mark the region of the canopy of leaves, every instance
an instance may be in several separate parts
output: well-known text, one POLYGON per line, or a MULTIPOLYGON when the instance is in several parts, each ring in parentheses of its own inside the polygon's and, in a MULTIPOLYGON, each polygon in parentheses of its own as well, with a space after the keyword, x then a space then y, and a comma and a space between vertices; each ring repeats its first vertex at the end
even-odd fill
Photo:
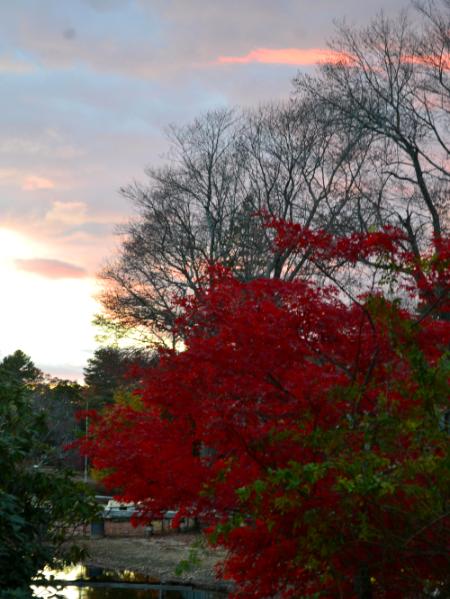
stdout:
POLYGON ((121 348, 112 346, 98 348, 89 360, 84 370, 85 398, 91 408, 97 408, 113 403, 115 394, 120 393, 132 392, 140 383, 139 373, 142 368, 150 366, 155 360, 155 355, 143 349, 131 348, 121 348))
POLYGON ((180 515, 195 515, 209 525, 210 540, 230 550, 220 573, 237 581, 236 597, 330 597, 349 598, 448 597, 450 590, 450 439, 445 424, 449 407, 449 362, 450 324, 445 318, 449 308, 450 258, 448 240, 438 240, 426 259, 420 261, 402 248, 402 233, 392 230, 323 241, 321 234, 274 221, 279 246, 301 251, 306 245, 325 262, 373 258, 409 273, 408 293, 419 311, 403 308, 400 299, 387 300, 379 289, 358 297, 345 297, 338 285, 316 286, 309 282, 257 279, 244 283, 218 265, 209 271, 204 286, 194 299, 183 302, 184 313, 178 325, 187 345, 183 352, 162 350, 159 364, 146 372, 140 406, 120 405, 96 418, 84 446, 111 487, 120 488, 123 499, 142 502, 144 519, 178 507, 180 515))
POLYGON ((45 465, 57 468, 64 465, 77 469, 81 468, 81 457, 75 447, 68 447, 80 436, 80 423, 77 417, 78 412, 85 407, 84 389, 77 382, 44 376, 37 384, 33 385, 30 409, 36 414, 45 419, 46 425, 45 438, 42 439, 48 447, 45 453, 45 465))

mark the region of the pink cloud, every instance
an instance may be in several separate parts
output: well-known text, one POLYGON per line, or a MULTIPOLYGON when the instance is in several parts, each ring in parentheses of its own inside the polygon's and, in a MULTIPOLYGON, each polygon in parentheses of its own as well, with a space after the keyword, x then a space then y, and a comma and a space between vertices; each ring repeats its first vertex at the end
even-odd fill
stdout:
POLYGON ((342 59, 342 55, 337 52, 328 49, 318 48, 309 48, 305 49, 293 48, 282 48, 278 49, 258 48, 242 56, 221 56, 216 60, 220 64, 246 64, 255 62, 269 64, 286 64, 307 66, 316 64, 320 62, 337 62, 342 59))
POLYGON ((87 276, 86 270, 76 265, 58 260, 50 259, 37 258, 35 259, 16 259, 15 264, 19 269, 51 279, 72 278, 82 278, 87 276))
POLYGON ((29 176, 25 178, 22 187, 22 189, 26 191, 31 191, 47 189, 52 189, 55 187, 55 183, 50 179, 38 176, 29 176))

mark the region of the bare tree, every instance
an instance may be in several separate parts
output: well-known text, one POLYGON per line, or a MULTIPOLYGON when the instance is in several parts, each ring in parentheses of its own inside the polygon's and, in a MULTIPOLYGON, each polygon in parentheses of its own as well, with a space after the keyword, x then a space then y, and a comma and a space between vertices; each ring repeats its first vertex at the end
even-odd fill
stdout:
MULTIPOLYGON (((332 232, 346 228, 346 221, 351 218, 352 206, 357 196, 357 184, 360 174, 360 166, 364 163, 365 149, 361 144, 361 138, 336 129, 333 123, 324 113, 319 120, 314 104, 304 97, 292 102, 266 106, 247 114, 247 125, 243 138, 248 158, 249 195, 256 211, 266 212, 273 217, 299 223, 306 227, 317 228, 332 232)), ((305 275, 311 272, 308 253, 300 256, 288 252, 272 253, 272 259, 267 261, 264 276, 293 279, 301 272, 305 275)), ((270 247, 271 241, 270 235, 266 242, 270 247)))
MULTIPOLYGON (((177 311, 173 298, 196 293, 210 263, 219 261, 241 278, 316 276, 320 270, 307 250, 302 254, 273 250, 272 230, 260 226, 261 213, 335 233, 370 230, 388 224, 403 228, 408 240, 404 244, 419 258, 433 235, 441 235, 448 227, 450 176, 450 59, 449 55, 450 1, 444 0, 439 7, 431 0, 418 6, 416 21, 403 14, 393 21, 381 15, 361 31, 342 25, 332 46, 342 57, 338 62, 322 65, 315 76, 298 76, 294 83, 295 91, 292 100, 247 111, 221 110, 210 112, 188 125, 169 127, 170 151, 166 167, 148 169, 149 185, 131 185, 122 191, 138 209, 138 217, 121 230, 125 235, 119 256, 104 269, 105 290, 102 299, 109 319, 127 328, 144 330, 148 340, 176 341, 172 334, 177 311)), ((340 264, 340 280, 350 284, 363 275, 340 264)))
POLYGON ((171 148, 169 165, 158 169, 148 168, 149 186, 133 185, 121 190, 138 209, 139 217, 124 227, 123 231, 126 235, 119 257, 104 270, 103 277, 108 283, 102 300, 110 315, 126 327, 140 327, 159 340, 167 338, 167 334, 172 328, 176 312, 173 304, 174 296, 185 296, 196 291, 208 263, 219 260, 231 268, 248 270, 247 263, 255 259, 249 250, 250 241, 243 248, 235 241, 242 236, 246 226, 246 238, 251 241, 253 233, 246 210, 244 186, 244 159, 238 143, 240 126, 239 118, 232 109, 212 112, 188 126, 169 128, 171 148))
POLYGON ((365 153, 357 139, 335 131, 333 124, 316 118, 313 106, 297 101, 268 106, 243 113, 233 110, 221 110, 208 113, 187 126, 169 128, 171 150, 167 167, 147 170, 150 181, 149 186, 133 185, 122 191, 138 209, 138 218, 124 227, 125 238, 119 257, 102 272, 106 283, 103 301, 110 317, 128 328, 141 328, 154 339, 167 341, 177 313, 173 298, 196 293, 208 263, 221 262, 242 279, 264 276, 293 278, 308 266, 307 257, 273 250, 272 232, 261 226, 261 213, 327 229, 339 227, 348 209, 358 175, 357 163, 365 153))
POLYGON ((356 30, 342 25, 331 47, 342 56, 337 63, 323 65, 316 76, 299 76, 295 82, 296 92, 332 113, 335 126, 365 138, 368 150, 365 164, 360 171, 365 175, 359 179, 360 193, 357 215, 353 222, 361 228, 367 228, 375 223, 384 224, 390 223, 403 228, 408 237, 409 248, 418 256, 432 234, 439 236, 445 231, 450 184, 450 124, 448 75, 450 66, 448 36, 450 11, 447 17, 431 2, 420 9, 425 21, 413 22, 404 14, 395 20, 390 20, 381 15, 364 29, 356 30))

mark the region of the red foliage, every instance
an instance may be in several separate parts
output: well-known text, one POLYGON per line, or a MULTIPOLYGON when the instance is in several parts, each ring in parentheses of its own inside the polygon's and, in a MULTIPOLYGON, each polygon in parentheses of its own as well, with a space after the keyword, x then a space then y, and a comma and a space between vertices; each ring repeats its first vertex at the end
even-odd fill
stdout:
POLYGON ((140 408, 118 406, 95 420, 84 448, 93 458, 95 467, 105 471, 107 485, 122 489, 122 499, 141 502, 148 519, 173 507, 210 525, 211 541, 225 545, 230 552, 221 573, 235 580, 241 597, 316 597, 363 597, 358 588, 368 584, 374 597, 407 597, 449 582, 450 561, 449 474, 448 436, 439 430, 439 415, 448 405, 448 382, 441 359, 450 341, 450 323, 432 317, 437 306, 441 316, 448 305, 449 275, 449 241, 438 240, 434 254, 420 263, 402 253, 399 234, 393 230, 339 240, 282 223, 268 223, 278 230, 278 247, 298 250, 311 247, 322 259, 355 261, 362 255, 381 254, 408 264, 414 285, 437 301, 419 317, 376 294, 346 304, 333 287, 317 288, 303 281, 257 280, 241 283, 220 267, 212 268, 204 292, 184 305, 184 314, 178 325, 183 332, 186 346, 182 352, 161 351, 159 364, 145 372, 140 408))

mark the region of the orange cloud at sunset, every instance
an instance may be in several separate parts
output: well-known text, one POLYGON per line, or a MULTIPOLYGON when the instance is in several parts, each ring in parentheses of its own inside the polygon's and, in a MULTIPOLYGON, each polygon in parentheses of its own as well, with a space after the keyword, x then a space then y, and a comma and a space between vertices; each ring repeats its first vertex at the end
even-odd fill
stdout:
POLYGON ((316 64, 320 62, 336 62, 342 58, 339 53, 328 49, 318 48, 309 48, 305 49, 293 48, 282 48, 278 49, 258 48, 242 56, 219 56, 217 62, 220 64, 246 64, 250 63, 281 64, 302 65, 306 66, 316 64))
POLYGON ((18 269, 30 272, 50 279, 73 278, 82 278, 87 275, 86 271, 82 268, 76 265, 58 260, 52 259, 37 259, 16 259, 15 263, 18 269))
POLYGON ((50 179, 38 176, 29 176, 25 178, 22 187, 22 189, 26 191, 31 191, 47 189, 53 189, 55 186, 54 182, 50 179))

